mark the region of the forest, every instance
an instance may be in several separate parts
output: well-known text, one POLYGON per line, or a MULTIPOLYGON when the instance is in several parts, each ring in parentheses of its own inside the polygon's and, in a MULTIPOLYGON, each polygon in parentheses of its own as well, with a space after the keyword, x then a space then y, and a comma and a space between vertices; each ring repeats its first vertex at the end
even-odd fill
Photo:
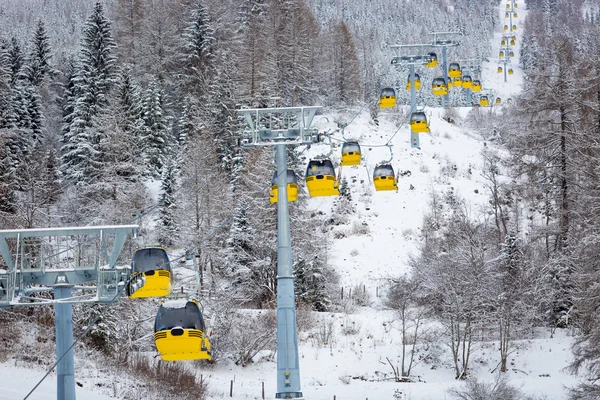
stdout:
MULTIPOLYGON (((37 0, 3 0, 0 4, 0 229, 138 223, 145 243, 157 243, 200 255, 202 268, 211 272, 210 288, 220 300, 214 310, 231 318, 221 318, 215 357, 246 365, 257 351, 274 344, 273 317, 239 318, 239 309, 274 309, 277 268, 277 214, 266 200, 274 164, 271 149, 243 149, 239 140, 243 124, 235 110, 244 108, 321 105, 325 110, 368 109, 374 122, 378 115, 377 99, 382 86, 404 87, 406 76, 390 67, 392 45, 430 42, 430 31, 456 31, 462 44, 451 55, 458 59, 489 60, 492 31, 501 23, 496 15, 500 0, 333 1, 329 0, 108 0, 100 2, 37 0), (264 336, 250 348, 237 331, 240 324, 262 324, 264 336), (158 202, 153 201, 152 187, 158 192, 158 202)), ((424 240, 419 255, 410 260, 411 276, 389 280, 388 308, 408 312, 406 318, 433 318, 449 329, 457 379, 467 379, 469 358, 459 354, 482 330, 500 341, 501 370, 505 371, 511 341, 528 335, 533 327, 576 331, 572 369, 596 378, 600 372, 600 284, 600 6, 589 0, 528 0, 519 52, 526 83, 508 118, 493 114, 473 114, 467 123, 484 137, 493 136, 511 155, 505 159, 490 153, 486 160, 489 206, 485 215, 470 215, 465 200, 448 192, 431 195, 431 211, 423 223, 424 240), (500 179, 500 170, 508 172, 509 180, 500 179)), ((336 310, 340 306, 330 294, 339 292, 336 273, 329 265, 326 242, 331 241, 330 227, 355 211, 341 181, 342 193, 331 218, 308 209, 306 192, 290 206, 294 248, 294 269, 299 307, 319 312, 336 310)), ((143 348, 133 334, 141 321, 122 317, 135 309, 153 310, 156 302, 120 305, 94 330, 86 343, 117 363, 144 364, 128 354, 143 348)), ((0 311, 0 337, 8 334, 16 313, 27 314, 27 322, 44 326, 53 318, 50 310, 0 311)), ((572 390, 571 400, 600 398, 600 388, 593 379, 572 390)), ((290 166, 302 177, 305 160, 298 152, 289 151, 290 166)), ((95 313, 77 309, 77 329, 82 330, 95 313)), ((424 95, 423 105, 440 106, 434 95, 424 95)), ((130 243, 121 260, 130 260, 134 244, 130 243)), ((408 103, 409 95, 402 90, 398 101, 408 103)), ((401 375, 410 375, 410 368, 402 367, 401 375)))

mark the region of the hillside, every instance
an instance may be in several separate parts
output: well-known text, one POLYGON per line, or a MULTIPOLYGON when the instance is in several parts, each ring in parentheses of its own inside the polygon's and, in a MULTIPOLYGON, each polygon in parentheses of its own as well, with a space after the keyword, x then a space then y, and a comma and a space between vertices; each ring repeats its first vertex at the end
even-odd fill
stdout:
MULTIPOLYGON (((410 147, 409 106, 400 105, 391 110, 380 110, 374 121, 371 104, 325 106, 313 123, 320 132, 332 132, 332 159, 339 166, 341 144, 346 140, 357 140, 361 145, 363 158, 360 166, 338 168, 338 179, 347 181, 352 205, 340 212, 340 199, 327 197, 305 199, 309 216, 327 222, 320 225, 327 240, 314 244, 325 252, 327 264, 339 275, 339 292, 328 294, 336 304, 327 312, 298 310, 300 369, 302 391, 306 400, 335 400, 388 399, 423 400, 454 399, 448 389, 462 389, 476 381, 493 385, 498 375, 500 344, 495 338, 492 324, 475 333, 467 381, 457 380, 450 350, 440 322, 431 316, 423 317, 419 342, 415 347, 415 361, 408 382, 396 382, 393 369, 400 365, 402 354, 401 327, 397 310, 391 310, 387 301, 394 281, 412 273, 426 241, 428 216, 437 212, 450 216, 452 199, 463 199, 467 215, 492 220, 490 183, 486 158, 492 155, 500 158, 497 180, 508 184, 516 179, 508 173, 511 156, 499 134, 521 110, 519 102, 524 96, 526 72, 521 69, 519 45, 524 41, 522 24, 528 15, 523 6, 518 12, 517 50, 512 62, 513 74, 504 82, 504 75, 497 73, 499 44, 504 31, 500 22, 491 42, 491 55, 484 60, 480 76, 483 86, 503 101, 490 107, 424 107, 432 132, 420 135, 420 149, 410 147), (372 181, 374 165, 384 160, 389 160, 399 178, 397 192, 375 192, 372 181)), ((542 327, 533 328, 513 342, 505 378, 532 400, 562 400, 568 398, 568 388, 577 385, 582 377, 568 373, 565 368, 573 361, 572 345, 577 328, 560 329, 542 327)), ((231 359, 222 358, 213 364, 187 361, 178 364, 207 387, 206 399, 261 399, 264 386, 265 398, 272 398, 276 390, 276 359, 273 346, 268 346, 244 366, 235 364, 231 359)), ((0 360, 0 400, 24 398, 47 371, 52 345, 51 335, 36 327, 30 335, 22 335, 18 353, 10 353, 10 343, 5 340, 2 347, 8 350, 0 360), (49 353, 43 360, 35 357, 39 352, 49 353)), ((100 353, 85 346, 76 347, 77 398, 95 400, 147 398, 148 387, 136 377, 113 368, 100 353)), ((159 367, 149 329, 158 300, 136 303, 124 299, 126 312, 135 311, 137 336, 132 334, 132 348, 141 349, 136 355, 159 367)), ((52 372, 29 399, 47 400, 55 398, 56 376, 52 372)), ((331 150, 326 143, 299 150, 302 163, 331 150)), ((174 276, 178 284, 193 282, 192 274, 183 262, 178 262, 174 276)), ((149 195, 146 201, 158 201, 161 192, 159 179, 144 185, 149 195)), ((241 309, 240 315, 274 317, 273 310, 241 309)), ((533 206, 517 217, 520 221, 541 219, 533 206)), ((206 311, 213 312, 230 304, 210 304, 218 299, 204 299, 206 311)), ((179 259, 185 250, 174 244, 169 251, 172 259, 179 259)), ((244 334, 252 338, 265 332, 243 325, 244 334)), ((497 19, 504 22, 505 2, 499 2, 497 19)), ((29 324, 14 323, 13 331, 32 329, 29 324)), ((216 213, 212 217, 212 227, 227 219, 216 213)), ((151 231, 158 225, 158 218, 144 227, 151 231)), ((265 210, 275 210, 265 199, 265 210)), ((424 80, 424 91, 429 91, 428 82, 424 80)), ((322 13, 335 14, 332 7, 322 13)), ((488 49, 488 45, 479 43, 478 48, 488 49)), ((449 57, 468 52, 462 49, 449 57)), ((190 218, 182 213, 180 221, 190 218)), ((322 7, 325 2, 312 1, 322 7)), ((207 177, 216 181, 219 175, 207 177)))

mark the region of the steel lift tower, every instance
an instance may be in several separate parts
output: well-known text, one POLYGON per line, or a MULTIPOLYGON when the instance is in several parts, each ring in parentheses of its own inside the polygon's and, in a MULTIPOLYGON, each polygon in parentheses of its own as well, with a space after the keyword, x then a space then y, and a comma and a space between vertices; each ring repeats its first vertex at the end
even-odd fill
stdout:
POLYGON ((0 271, 0 307, 8 307, 50 305, 55 307, 56 350, 57 364, 57 400, 75 400, 72 311, 72 304, 91 303, 111 303, 118 299, 124 287, 131 277, 131 267, 117 267, 117 260, 128 235, 136 235, 138 230, 137 224, 123 226, 108 226, 7 230, 0 230, 0 255, 8 269, 0 271), (35 296, 40 293, 52 293, 51 298, 35 296))
MULTIPOLYGON (((397 70, 405 66, 409 66, 409 76, 411 96, 411 114, 417 111, 416 101, 415 66, 418 65, 424 65, 432 61, 432 57, 427 54, 427 50, 431 47, 429 44, 415 44, 411 45, 392 45, 391 48, 399 52, 399 55, 392 58, 391 63, 397 70)), ((411 130, 411 147, 420 148, 419 134, 411 130)))
MULTIPOLYGON (((481 60, 477 59, 467 59, 463 60, 458 61, 461 66, 461 70, 463 71, 463 78, 467 73, 471 73, 475 72, 479 75, 481 71, 481 60)), ((472 88, 465 88, 466 96, 466 106, 472 106, 472 88)))
MULTIPOLYGON (((448 71, 447 48, 450 47, 454 47, 460 44, 457 40, 454 40, 454 37, 461 35, 459 32, 432 32, 428 34, 433 36, 432 42, 430 46, 435 47, 442 47, 442 59, 443 77, 447 86, 448 86, 448 71)), ((443 106, 448 108, 449 104, 449 95, 447 94, 443 96, 443 106)))
POLYGON ((245 119, 247 126, 243 133, 243 147, 274 146, 278 177, 277 181, 278 189, 278 244, 277 285, 277 392, 275 397, 279 399, 302 399, 299 368, 297 333, 294 284, 287 187, 287 171, 286 150, 287 146, 302 145, 310 145, 318 139, 317 130, 309 128, 319 107, 283 107, 278 108, 244 109, 237 111, 245 119))

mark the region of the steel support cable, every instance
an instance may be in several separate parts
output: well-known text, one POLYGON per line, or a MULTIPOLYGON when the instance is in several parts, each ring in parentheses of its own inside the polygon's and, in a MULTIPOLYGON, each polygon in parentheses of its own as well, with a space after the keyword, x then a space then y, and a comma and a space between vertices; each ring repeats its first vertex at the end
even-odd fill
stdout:
MULTIPOLYGON (((406 121, 401 124, 393 135, 389 138, 385 144, 363 144, 361 143, 362 146, 369 147, 387 147, 391 141, 404 126, 406 122, 406 121)), ((331 139, 342 143, 347 142, 343 139, 340 139, 333 137, 331 139)), ((408 122, 410 122, 410 115, 408 118, 408 122)))

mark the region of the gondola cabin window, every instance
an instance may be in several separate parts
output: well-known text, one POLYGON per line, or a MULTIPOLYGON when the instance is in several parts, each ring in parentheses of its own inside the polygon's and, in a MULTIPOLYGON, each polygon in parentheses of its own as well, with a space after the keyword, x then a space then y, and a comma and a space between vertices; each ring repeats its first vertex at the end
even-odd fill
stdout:
POLYGON ((198 306, 192 302, 184 300, 180 301, 173 301, 165 302, 159 309, 155 322, 155 332, 180 328, 186 329, 205 330, 203 318, 198 306))

